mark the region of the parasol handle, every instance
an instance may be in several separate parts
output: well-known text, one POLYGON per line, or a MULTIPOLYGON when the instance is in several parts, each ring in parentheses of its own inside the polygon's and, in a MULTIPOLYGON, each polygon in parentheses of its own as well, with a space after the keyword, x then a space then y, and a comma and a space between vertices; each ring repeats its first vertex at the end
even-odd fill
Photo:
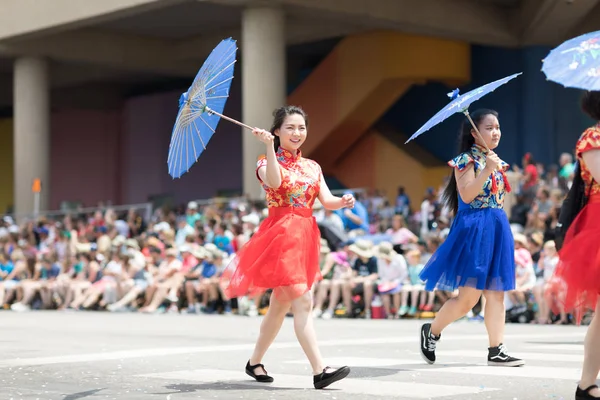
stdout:
POLYGON ((232 118, 228 117, 213 110, 207 107, 206 108, 206 112, 209 113, 219 116, 221 118, 238 125, 251 131, 255 130, 254 129, 248 125, 242 123, 232 118))

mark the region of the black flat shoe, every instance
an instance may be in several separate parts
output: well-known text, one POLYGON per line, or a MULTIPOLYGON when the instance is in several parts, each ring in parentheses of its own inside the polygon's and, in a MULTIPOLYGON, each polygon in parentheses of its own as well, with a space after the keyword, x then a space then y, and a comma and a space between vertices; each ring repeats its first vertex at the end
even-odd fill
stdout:
POLYGON ((269 376, 263 364, 250 365, 249 361, 248 360, 245 370, 246 373, 253 378, 258 382, 265 383, 270 383, 274 381, 273 377, 269 376), (254 371, 256 370, 254 369, 259 368, 259 367, 263 369, 265 373, 265 375, 256 375, 254 371))
POLYGON ((330 385, 335 382, 345 378, 350 373, 350 369, 347 365, 331 372, 326 372, 330 367, 325 368, 322 373, 313 376, 314 385, 315 389, 322 389, 330 385))
POLYGON ((595 397, 590 394, 590 391, 599 387, 596 385, 592 385, 585 389, 586 390, 579 388, 581 387, 577 386, 576 395, 576 400, 584 400, 595 399, 599 399, 600 397, 595 397))

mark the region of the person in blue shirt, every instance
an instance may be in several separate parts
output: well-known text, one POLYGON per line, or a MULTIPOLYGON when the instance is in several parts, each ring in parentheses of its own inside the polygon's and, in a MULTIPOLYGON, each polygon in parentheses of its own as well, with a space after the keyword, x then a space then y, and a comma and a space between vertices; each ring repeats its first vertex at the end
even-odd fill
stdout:
POLYGON ((53 295, 56 287, 56 279, 61 273, 62 269, 60 265, 52 260, 46 255, 42 260, 42 264, 40 278, 41 282, 40 293, 44 310, 45 309, 49 309, 53 307, 53 295))
POLYGON ((410 199, 405 192, 405 188, 402 186, 398 188, 398 194, 396 198, 395 209, 396 214, 400 214, 406 218, 410 215, 410 199))
POLYGON ((23 282, 22 288, 23 290, 23 298, 21 302, 12 305, 11 309, 15 311, 24 311, 29 309, 31 304, 39 292, 42 299, 43 308, 47 309, 52 307, 52 295, 56 282, 56 278, 60 275, 61 271, 60 265, 56 263, 47 255, 43 255, 39 259, 38 263, 35 268, 33 279, 23 282))
POLYGON ((0 252, 0 281, 1 281, 5 280, 8 275, 13 271, 14 267, 13 263, 9 260, 7 258, 5 254, 0 252))
MULTIPOLYGON (((349 209, 349 208, 337 210, 334 212, 339 215, 343 221, 345 230, 349 232, 360 230, 364 231, 364 235, 369 233, 369 225, 368 212, 366 208, 360 201, 356 201, 353 209, 349 209)), ((343 194, 346 195, 354 195, 353 191, 348 191, 343 194)))
POLYGON ((226 234, 227 225, 223 223, 220 223, 215 225, 214 231, 213 244, 216 245, 219 250, 227 252, 229 254, 231 251, 231 240, 226 234))

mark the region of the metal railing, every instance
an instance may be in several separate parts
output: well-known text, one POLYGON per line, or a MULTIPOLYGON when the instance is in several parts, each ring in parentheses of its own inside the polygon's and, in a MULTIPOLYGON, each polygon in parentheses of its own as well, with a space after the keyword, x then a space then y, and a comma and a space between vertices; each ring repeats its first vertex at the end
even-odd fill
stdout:
POLYGON ((38 213, 8 213, 2 214, 2 217, 9 216, 18 221, 34 220, 42 216, 51 219, 68 215, 81 214, 92 214, 98 211, 114 210, 116 212, 127 211, 131 209, 143 209, 143 216, 146 221, 149 221, 152 216, 153 208, 152 203, 139 203, 137 204, 133 204, 112 206, 110 205, 98 207, 91 207, 56 210, 41 211, 38 213))
MULTIPOLYGON (((1 217, 9 216, 18 221, 23 221, 34 220, 42 216, 47 218, 54 219, 68 215, 81 214, 92 214, 98 211, 112 210, 116 212, 128 211, 131 209, 143 210, 143 217, 146 221, 150 221, 153 215, 154 210, 154 206, 152 202, 121 205, 112 205, 92 207, 87 207, 58 210, 53 210, 41 211, 38 213, 10 213, 0 214, 1 217)), ((215 197, 207 199, 202 199, 194 200, 197 204, 203 206, 213 204, 235 201, 245 201, 247 197, 215 197)), ((343 195, 346 191, 350 190, 356 193, 363 193, 368 189, 362 188, 352 188, 350 189, 331 190, 332 194, 337 195, 343 195)))
MULTIPOLYGON (((246 201, 246 197, 240 196, 235 197, 216 197, 205 199, 193 200, 199 205, 206 205, 234 201, 246 201)), ((355 193, 363 193, 367 191, 367 188, 352 188, 348 189, 339 189, 331 190, 331 193, 335 195, 342 195, 348 191, 351 191, 355 193)))

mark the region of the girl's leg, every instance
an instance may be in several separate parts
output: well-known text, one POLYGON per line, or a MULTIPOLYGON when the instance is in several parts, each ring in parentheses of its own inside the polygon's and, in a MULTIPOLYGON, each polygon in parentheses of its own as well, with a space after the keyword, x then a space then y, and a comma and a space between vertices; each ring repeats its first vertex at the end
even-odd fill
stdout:
POLYGON ((486 299, 485 308, 485 315, 484 320, 489 339, 488 360, 488 365, 494 366, 515 367, 521 366, 525 364, 524 360, 509 356, 506 348, 503 343, 505 326, 505 315, 504 292, 498 291, 485 291, 484 295, 486 299))
POLYGON ((485 296, 487 300, 485 304, 485 316, 484 320, 489 339, 489 347, 496 347, 503 343, 505 327, 505 322, 506 314, 504 302, 504 292, 498 291, 486 291, 485 296))
POLYGON ((431 333, 435 336, 439 336, 444 329, 453 322, 463 317, 475 306, 481 295, 482 291, 468 287, 460 287, 458 296, 450 299, 445 303, 436 315, 431 325, 431 333))

